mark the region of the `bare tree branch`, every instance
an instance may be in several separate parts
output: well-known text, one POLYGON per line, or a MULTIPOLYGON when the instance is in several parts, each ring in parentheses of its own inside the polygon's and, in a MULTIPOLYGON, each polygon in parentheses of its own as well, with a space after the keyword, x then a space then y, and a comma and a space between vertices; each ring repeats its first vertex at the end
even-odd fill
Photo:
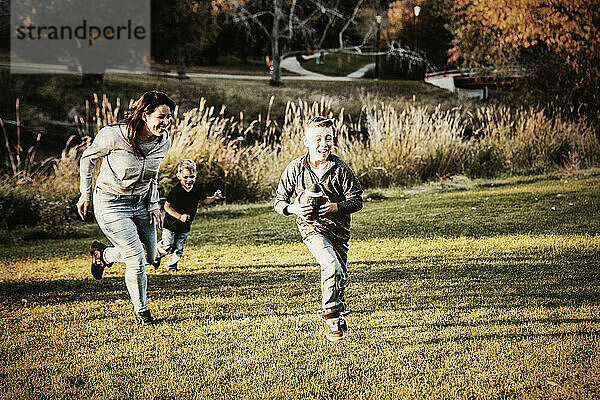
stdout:
POLYGON ((364 35, 360 46, 363 46, 374 37, 376 36, 376 29, 371 25, 368 30, 364 35))
POLYGON ((343 40, 343 35, 346 30, 350 25, 350 24, 354 22, 354 19, 364 0, 360 0, 355 7, 353 11, 352 15, 347 21, 343 28, 340 30, 339 35, 339 40, 340 48, 344 47, 343 40))
POLYGON ((273 15, 272 11, 263 11, 252 14, 247 9, 240 5, 240 11, 246 15, 239 16, 235 16, 233 19, 234 22, 243 22, 248 30, 250 26, 246 24, 249 19, 253 22, 267 34, 270 38, 271 34, 267 28, 260 20, 259 17, 265 15, 273 15))
POLYGON ((293 29, 293 23, 295 12, 296 0, 293 0, 291 5, 290 8, 289 17, 288 34, 288 38, 291 39, 292 39, 293 29))
POLYGON ((326 36, 331 26, 335 19, 331 14, 328 14, 328 23, 323 31, 321 38, 318 43, 318 48, 321 48, 326 38, 326 36))
POLYGON ((308 0, 312 3, 318 7, 322 13, 330 14, 343 20, 344 16, 344 15, 337 11, 337 9, 329 8, 331 7, 326 7, 324 4, 317 0, 308 0))

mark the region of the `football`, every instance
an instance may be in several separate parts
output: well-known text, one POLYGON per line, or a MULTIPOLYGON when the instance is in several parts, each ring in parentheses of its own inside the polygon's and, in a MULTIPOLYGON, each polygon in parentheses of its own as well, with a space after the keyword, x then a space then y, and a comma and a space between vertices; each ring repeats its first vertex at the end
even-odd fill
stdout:
POLYGON ((314 221, 319 219, 319 210, 322 205, 326 203, 326 199, 319 185, 310 185, 304 190, 300 196, 299 202, 311 204, 312 208, 311 212, 307 219, 309 221, 314 221))

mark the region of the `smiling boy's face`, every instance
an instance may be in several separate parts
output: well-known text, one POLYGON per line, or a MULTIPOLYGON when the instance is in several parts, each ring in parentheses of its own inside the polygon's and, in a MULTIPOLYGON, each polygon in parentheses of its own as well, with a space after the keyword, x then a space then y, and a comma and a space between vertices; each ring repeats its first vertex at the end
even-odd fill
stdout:
POLYGON ((309 157, 312 162, 325 161, 329 156, 333 147, 333 131, 332 127, 310 127, 305 130, 304 144, 309 149, 309 157))
POLYGON ((188 168, 184 168, 184 169, 177 173, 177 177, 180 181, 181 185, 185 190, 189 192, 192 189, 196 179, 196 172, 188 168))

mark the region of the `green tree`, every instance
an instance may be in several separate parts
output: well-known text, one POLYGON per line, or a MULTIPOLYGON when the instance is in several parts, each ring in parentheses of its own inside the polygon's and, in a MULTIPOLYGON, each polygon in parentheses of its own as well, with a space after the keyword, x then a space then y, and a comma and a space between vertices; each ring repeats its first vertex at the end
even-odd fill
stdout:
POLYGON ((182 68, 188 63, 201 63, 204 51, 215 39, 217 32, 217 28, 211 15, 211 5, 209 1, 193 0, 173 0, 168 2, 152 0, 151 5, 152 37, 151 47, 152 57, 156 62, 175 64, 182 68))
POLYGON ((392 1, 386 14, 387 18, 384 34, 386 39, 398 42, 404 47, 423 54, 429 61, 438 66, 445 66, 448 56, 448 51, 451 46, 452 36, 450 29, 452 10, 451 3, 447 0, 423 0, 416 2, 409 0, 392 1), (419 6, 419 15, 415 16, 415 6, 419 6))

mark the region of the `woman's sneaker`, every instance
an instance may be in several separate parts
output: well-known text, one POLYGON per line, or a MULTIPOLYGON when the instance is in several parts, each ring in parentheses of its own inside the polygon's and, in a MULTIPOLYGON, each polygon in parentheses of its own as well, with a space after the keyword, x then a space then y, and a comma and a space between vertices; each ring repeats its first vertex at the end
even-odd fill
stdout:
POLYGON ((104 251, 108 246, 104 245, 104 244, 94 240, 90 247, 90 253, 92 257, 91 270, 93 277, 97 280, 101 279, 105 268, 111 267, 113 263, 106 263, 103 255, 104 251))
POLYGON ((135 313, 136 323, 141 325, 146 326, 154 325, 154 320, 152 316, 151 315, 150 310, 146 310, 144 311, 135 313))
POLYGON ((336 341, 344 338, 344 332, 348 329, 344 317, 337 311, 332 311, 326 312, 324 311, 320 313, 323 320, 324 331, 326 338, 331 341, 336 341))

